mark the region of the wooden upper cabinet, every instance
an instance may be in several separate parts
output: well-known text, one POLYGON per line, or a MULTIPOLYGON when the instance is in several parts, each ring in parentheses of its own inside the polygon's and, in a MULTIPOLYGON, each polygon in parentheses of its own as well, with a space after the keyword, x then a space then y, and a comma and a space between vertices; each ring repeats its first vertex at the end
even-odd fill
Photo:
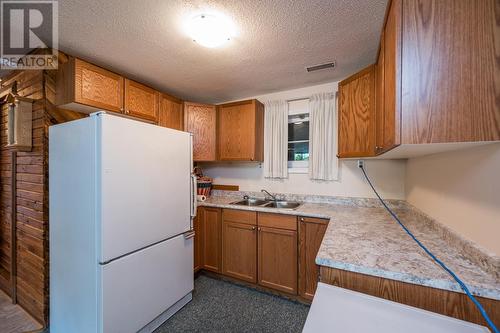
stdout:
POLYGON ((380 48, 378 58, 375 69, 375 96, 376 108, 376 126, 375 130, 376 134, 375 143, 375 150, 377 154, 381 153, 383 149, 384 141, 385 112, 384 97, 385 90, 384 87, 385 74, 384 69, 384 33, 382 33, 380 48))
POLYGON ((212 105, 184 102, 184 129, 193 134, 193 161, 216 161, 216 136, 217 118, 216 107, 212 105))
POLYGON ((60 66, 57 72, 56 81, 56 105, 61 107, 79 112, 88 113, 94 112, 99 109, 116 112, 122 112, 123 108, 123 91, 124 81, 123 77, 119 75, 73 57, 69 57, 68 61, 60 66))
POLYGON ((222 272, 222 261, 221 250, 222 238, 221 209, 215 208, 203 207, 199 216, 198 219, 200 226, 202 237, 202 256, 201 260, 203 264, 204 269, 216 272, 222 272))
POLYGON ((125 114, 154 122, 158 122, 159 96, 159 92, 149 87, 131 80, 125 78, 124 101, 125 114))
MULTIPOLYGON (((413 1, 391 0, 389 5, 382 35, 379 55, 375 67, 376 94, 375 146, 377 155, 399 146, 393 157, 413 157, 426 152, 425 146, 415 149, 415 144, 429 144, 428 152, 433 153, 438 146, 431 144, 500 141, 500 105, 498 101, 500 96, 498 50, 493 42, 500 40, 500 28, 495 13, 500 12, 500 2, 493 0, 470 1, 464 0, 431 0, 413 1)), ((364 102, 354 103, 355 113, 350 98, 355 95, 352 83, 342 82, 339 86, 339 157, 356 157, 371 156, 371 148, 374 140, 366 123, 372 122, 368 112, 362 111, 367 109, 364 102), (357 140, 366 135, 362 143, 357 140)), ((448 145, 449 149, 455 149, 461 145, 448 145)))
POLYGON ((222 270, 223 274, 254 283, 257 283, 257 229, 256 212, 252 212, 239 210, 223 209, 223 216, 222 249, 222 270))
POLYGON ((381 140, 379 152, 386 151, 401 143, 401 136, 400 132, 401 128, 401 23, 402 17, 400 0, 393 0, 390 4, 385 26, 382 36, 383 54, 383 70, 384 74, 383 87, 383 111, 380 111, 384 118, 382 127, 383 132, 379 133, 381 140))
POLYGON ((339 105, 338 120, 339 124, 338 143, 338 157, 366 157, 375 155, 375 118, 376 114, 375 109, 375 66, 372 65, 339 83, 339 105))
MULTIPOLYGON (((91 113, 100 110, 118 112, 151 122, 157 123, 160 104, 160 93, 149 87, 94 65, 73 57, 69 57, 67 62, 60 65, 56 78, 56 106, 84 113, 91 113)), ((164 109, 175 109, 175 106, 171 107, 164 104, 164 109)), ((180 106, 180 101, 170 98, 180 106)), ((175 125, 181 129, 183 125, 175 125)), ((177 115, 181 120, 183 115, 177 115)))
POLYGON ((428 0, 424 1, 402 1, 401 5, 403 14, 402 30, 402 143, 409 144, 455 142, 494 141, 500 140, 500 25, 499 21, 500 1, 496 0, 428 0))
POLYGON ((165 94, 161 94, 160 97, 159 114, 158 121, 158 125, 182 131, 184 129, 183 126, 184 119, 183 112, 183 106, 182 101, 174 97, 165 94))
POLYGON ((218 154, 220 160, 259 161, 263 161, 263 140, 264 118, 264 108, 263 104, 254 99, 250 100, 218 105, 218 154))
POLYGON ((299 260, 299 295, 307 299, 312 300, 314 296, 319 278, 319 266, 315 264, 315 259, 320 247, 324 235, 328 225, 328 220, 325 219, 301 217, 299 225, 299 251, 300 255, 299 260))

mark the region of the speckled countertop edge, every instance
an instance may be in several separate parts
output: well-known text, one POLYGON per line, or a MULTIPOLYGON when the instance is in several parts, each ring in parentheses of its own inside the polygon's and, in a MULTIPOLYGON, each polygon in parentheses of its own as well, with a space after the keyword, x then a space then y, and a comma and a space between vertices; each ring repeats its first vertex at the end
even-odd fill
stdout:
MULTIPOLYGON (((355 207, 377 207, 377 203, 374 199, 342 198, 324 202, 325 201, 318 200, 311 202, 305 202, 296 209, 281 209, 250 206, 235 206, 230 203, 242 199, 241 191, 235 195, 230 192, 228 194, 213 196, 209 198, 207 202, 200 202, 199 206, 235 209, 262 212, 331 219, 333 217, 327 212, 320 212, 326 207, 333 209, 337 206, 349 205, 355 207)), ((351 271, 359 273, 391 279, 414 284, 458 292, 463 292, 455 282, 441 279, 426 278, 421 276, 368 266, 358 265, 348 262, 338 261, 333 258, 321 257, 319 251, 316 261, 318 265, 351 271)), ((479 296, 500 300, 500 289, 474 286, 469 286, 472 293, 479 296)), ((392 199, 391 206, 410 211, 414 214, 418 214, 418 210, 402 201, 392 199)), ((302 200, 307 199, 307 196, 300 196, 302 200)), ((493 265, 495 270, 497 263, 496 261, 493 265)), ((424 222, 429 224, 429 219, 424 222)), ((286 199, 291 200, 289 195, 286 199)), ((428 218, 426 215, 421 218, 428 218)), ((473 250, 477 251, 476 246, 473 250)))

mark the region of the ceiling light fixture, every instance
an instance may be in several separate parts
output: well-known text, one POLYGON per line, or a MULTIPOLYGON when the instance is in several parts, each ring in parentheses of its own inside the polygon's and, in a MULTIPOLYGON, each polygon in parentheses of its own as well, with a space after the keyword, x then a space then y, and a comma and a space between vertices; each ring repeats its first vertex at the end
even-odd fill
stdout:
POLYGON ((231 22, 226 18, 221 15, 213 14, 200 14, 191 18, 187 26, 188 32, 193 40, 203 46, 210 48, 218 47, 230 40, 233 34, 233 28, 231 22))

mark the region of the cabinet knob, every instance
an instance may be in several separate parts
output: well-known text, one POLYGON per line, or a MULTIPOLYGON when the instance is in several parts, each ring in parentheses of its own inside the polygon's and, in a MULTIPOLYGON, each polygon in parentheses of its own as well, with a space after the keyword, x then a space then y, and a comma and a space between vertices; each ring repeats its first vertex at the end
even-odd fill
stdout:
POLYGON ((258 231, 261 231, 261 228, 259 226, 258 231))
POLYGON ((305 221, 304 218, 300 218, 300 221, 303 222, 305 221))
POLYGON ((252 230, 255 230, 257 228, 254 226, 253 225, 252 230))

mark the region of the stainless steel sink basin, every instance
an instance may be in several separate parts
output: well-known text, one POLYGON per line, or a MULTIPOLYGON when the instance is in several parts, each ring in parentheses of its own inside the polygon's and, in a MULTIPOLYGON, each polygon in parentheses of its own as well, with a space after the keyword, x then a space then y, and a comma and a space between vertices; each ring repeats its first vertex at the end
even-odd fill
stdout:
POLYGON ((281 200, 269 200, 254 198, 246 198, 239 201, 231 202, 230 205, 251 206, 256 206, 268 208, 294 209, 300 206, 302 203, 298 202, 281 200))
POLYGON ((235 205, 252 206, 260 206, 269 203, 270 201, 259 199, 253 198, 250 198, 239 201, 233 202, 232 201, 231 205, 235 205))
POLYGON ((286 201, 271 201, 263 206, 263 207, 270 208, 275 208, 290 209, 294 209, 300 206, 301 204, 300 202, 286 201))

